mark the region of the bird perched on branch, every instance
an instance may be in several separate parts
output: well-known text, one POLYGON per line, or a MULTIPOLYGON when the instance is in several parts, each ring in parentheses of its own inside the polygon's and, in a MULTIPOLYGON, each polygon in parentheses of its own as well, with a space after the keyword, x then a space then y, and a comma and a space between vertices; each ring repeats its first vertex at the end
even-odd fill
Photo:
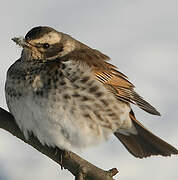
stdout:
POLYGON ((23 132, 26 138, 28 138, 29 133, 33 133, 39 140, 43 144, 50 146, 56 146, 64 150, 71 150, 80 149, 98 144, 103 141, 108 139, 109 135, 113 133, 135 157, 141 158, 153 155, 169 156, 172 154, 178 154, 178 150, 150 132, 136 119, 130 105, 132 103, 149 113, 156 115, 161 115, 158 111, 138 94, 134 91, 134 85, 129 81, 125 75, 118 71, 116 67, 108 62, 109 57, 97 50, 91 48, 68 35, 57 31, 50 27, 43 27, 39 26, 32 29, 25 35, 25 38, 13 38, 14 41, 23 48, 21 57, 8 69, 5 89, 7 104, 10 111, 13 115, 18 125, 23 132))

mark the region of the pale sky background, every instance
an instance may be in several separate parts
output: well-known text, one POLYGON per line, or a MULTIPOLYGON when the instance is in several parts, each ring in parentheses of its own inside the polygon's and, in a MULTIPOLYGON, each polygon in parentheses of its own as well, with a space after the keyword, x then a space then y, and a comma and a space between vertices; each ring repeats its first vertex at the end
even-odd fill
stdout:
MULTIPOLYGON (((26 34, 32 27, 40 25, 49 25, 60 31, 68 33, 79 40, 94 48, 98 49, 110 56, 114 65, 118 66, 121 71, 126 74, 129 78, 136 86, 136 91, 140 93, 143 97, 154 105, 161 112, 162 116, 158 117, 150 115, 135 107, 136 117, 153 132, 176 147, 178 148, 178 120, 177 116, 178 112, 178 9, 178 0, 87 0, 28 0, 30 1, 19 0, 13 1, 7 0, 1 2, 0 11, 0 20, 1 24, 0 33, 0 70, 0 104, 3 108, 7 109, 5 101, 4 92, 5 75, 8 68, 20 55, 20 49, 11 40, 12 37, 26 34)), ((117 139, 113 137, 108 142, 78 154, 92 163, 106 170, 115 167, 119 169, 119 173, 115 179, 126 180, 178 180, 178 157, 175 156, 166 158, 160 157, 153 157, 142 160, 134 158, 117 139)), ((28 145, 14 137, 0 128, 0 180, 50 180, 60 180, 58 179, 69 180, 74 179, 67 170, 61 170, 57 164, 28 145)))

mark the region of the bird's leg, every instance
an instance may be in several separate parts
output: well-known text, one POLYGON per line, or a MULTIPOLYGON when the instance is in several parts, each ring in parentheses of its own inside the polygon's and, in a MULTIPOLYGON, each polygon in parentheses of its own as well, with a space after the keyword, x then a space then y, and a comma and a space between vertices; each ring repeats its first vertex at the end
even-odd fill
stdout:
POLYGON ((60 155, 60 161, 61 169, 62 171, 64 167, 63 164, 63 156, 65 155, 65 151, 62 151, 60 155))
POLYGON ((55 155, 57 155, 58 153, 59 152, 60 155, 59 162, 61 167, 61 170, 63 170, 64 166, 63 166, 63 159, 65 159, 69 153, 70 153, 67 151, 66 150, 61 150, 56 147, 55 155), (59 151, 60 151, 60 152, 59 151))
POLYGON ((63 163, 62 159, 64 158, 62 158, 64 151, 60 150, 56 147, 55 150, 55 156, 59 153, 60 157, 59 159, 59 163, 61 167, 61 170, 63 170, 63 163), (59 151, 60 151, 61 152, 59 152, 59 151))

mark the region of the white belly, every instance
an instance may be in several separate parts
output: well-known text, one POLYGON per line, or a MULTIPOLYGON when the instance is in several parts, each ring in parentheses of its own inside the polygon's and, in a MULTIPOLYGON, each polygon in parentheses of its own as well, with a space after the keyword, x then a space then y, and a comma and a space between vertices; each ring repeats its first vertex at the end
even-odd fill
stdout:
MULTIPOLYGON (((28 139, 29 132, 33 132, 34 135, 39 139, 42 144, 46 144, 49 146, 56 146, 62 149, 73 150, 71 151, 78 149, 82 149, 86 147, 98 144, 103 141, 108 139, 109 135, 118 129, 114 124, 114 122, 110 128, 105 127, 100 124, 96 118, 95 114, 88 110, 88 114, 94 118, 92 122, 82 116, 81 115, 81 111, 79 106, 75 106, 75 113, 71 112, 70 104, 67 105, 61 101, 62 102, 50 102, 46 99, 41 100, 38 102, 33 100, 29 97, 25 98, 20 98, 20 100, 15 100, 10 102, 9 106, 12 113, 15 117, 17 123, 20 128, 24 133, 25 137, 28 139)), ((127 109, 123 105, 123 113, 118 120, 117 126, 119 126, 118 123, 127 119, 128 115, 125 110, 127 109)), ((102 116, 106 116, 106 120, 108 118, 105 112, 102 116)))
POLYGON ((65 109, 69 108, 64 106, 66 105, 61 103, 58 107, 58 111, 55 111, 53 107, 57 105, 51 106, 47 101, 42 103, 41 102, 41 106, 37 105, 34 101, 29 98, 25 98, 20 101, 11 102, 11 111, 15 116, 16 121, 19 126, 24 133, 25 137, 28 139, 29 132, 33 132, 34 135, 39 139, 42 144, 46 144, 49 146, 57 146, 62 149, 72 150, 77 148, 81 149, 91 145, 97 144, 101 141, 107 138, 109 131, 111 134, 112 130, 107 130, 103 131, 99 125, 98 128, 98 132, 88 126, 88 124, 85 119, 81 119, 81 115, 77 113, 73 114, 65 109))

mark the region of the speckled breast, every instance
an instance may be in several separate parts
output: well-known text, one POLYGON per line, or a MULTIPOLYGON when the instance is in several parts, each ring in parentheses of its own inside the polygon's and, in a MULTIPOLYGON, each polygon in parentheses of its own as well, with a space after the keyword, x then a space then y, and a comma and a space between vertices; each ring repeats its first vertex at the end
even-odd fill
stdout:
POLYGON ((107 139, 108 135, 117 130, 121 125, 123 120, 127 115, 125 116, 126 104, 116 100, 112 93, 109 92, 100 82, 96 80, 91 70, 88 66, 75 63, 73 61, 69 61, 61 63, 57 61, 42 62, 38 61, 25 62, 18 59, 8 70, 6 84, 6 98, 9 109, 14 116, 19 126, 23 131, 26 137, 28 138, 28 132, 33 132, 39 139, 42 143, 66 149, 77 148, 82 148, 99 142, 103 140, 107 139))

